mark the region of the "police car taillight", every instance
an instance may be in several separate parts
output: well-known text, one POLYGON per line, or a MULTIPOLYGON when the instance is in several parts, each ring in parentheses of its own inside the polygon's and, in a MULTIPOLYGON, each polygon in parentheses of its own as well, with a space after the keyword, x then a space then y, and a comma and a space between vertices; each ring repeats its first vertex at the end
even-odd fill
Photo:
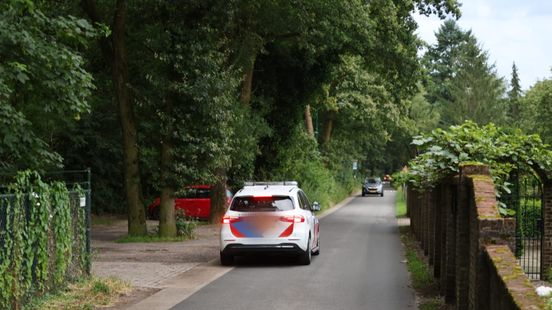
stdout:
POLYGON ((299 215, 295 215, 293 216, 284 216, 280 217, 280 221, 285 222, 296 223, 300 223, 305 222, 305 218, 303 216, 299 215))
POLYGON ((224 224, 229 224, 234 222, 239 221, 239 217, 231 216, 224 216, 222 219, 221 223, 224 224))

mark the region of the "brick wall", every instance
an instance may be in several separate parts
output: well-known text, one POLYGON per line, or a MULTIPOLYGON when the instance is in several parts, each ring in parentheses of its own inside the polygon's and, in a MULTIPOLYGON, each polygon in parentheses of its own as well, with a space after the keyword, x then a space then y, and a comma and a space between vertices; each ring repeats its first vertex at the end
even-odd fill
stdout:
MULTIPOLYGON (((454 304, 456 309, 544 309, 544 304, 536 294, 533 286, 517 264, 512 252, 515 232, 515 220, 511 218, 502 218, 498 211, 494 186, 487 166, 479 165, 467 165, 461 167, 459 175, 444 180, 430 191, 420 192, 409 189, 407 203, 411 218, 411 230, 418 239, 433 268, 434 276, 439 279, 441 292, 444 296, 447 303, 454 304), (514 281, 510 281, 513 275, 506 270, 518 271, 514 281)), ((552 185, 549 191, 545 191, 546 205, 552 208, 552 185)), ((552 263, 552 244, 548 247, 549 263, 552 263)), ((550 219, 545 217, 545 224, 552 226, 552 209, 550 219)))
POLYGON ((523 272, 523 270, 516 263, 515 257, 509 246, 503 245, 485 245, 482 254, 482 265, 486 270, 488 277, 487 285, 484 289, 488 292, 485 304, 480 304, 480 309, 504 310, 517 309, 545 309, 541 299, 537 295, 533 286, 523 272))

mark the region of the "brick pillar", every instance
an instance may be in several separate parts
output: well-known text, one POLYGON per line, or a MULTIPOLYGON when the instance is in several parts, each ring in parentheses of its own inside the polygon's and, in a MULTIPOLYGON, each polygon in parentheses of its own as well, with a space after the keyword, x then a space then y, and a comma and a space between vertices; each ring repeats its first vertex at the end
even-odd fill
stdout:
POLYGON ((484 223, 478 220, 477 206, 475 204, 474 200, 477 193, 474 193, 474 189, 470 186, 469 189, 470 197, 468 202, 469 208, 470 231, 469 260, 469 305, 470 309, 478 310, 477 306, 482 306, 480 310, 488 309, 488 302, 485 302, 489 294, 482 294, 482 292, 487 292, 489 288, 488 277, 488 272, 484 269, 485 265, 482 261, 483 254, 481 247, 483 244, 480 239, 480 231, 487 228, 484 223), (481 277, 486 277, 486 279, 482 279, 481 277))
POLYGON ((428 217, 429 211, 428 196, 429 196, 427 191, 426 191, 423 196, 422 210, 423 226, 423 239, 422 246, 424 254, 426 257, 428 255, 429 243, 429 215, 428 217))
POLYGON ((412 211, 413 229, 414 236, 419 239, 419 208, 418 193, 414 191, 412 191, 412 196, 413 196, 412 200, 413 202, 412 207, 413 205, 412 211))
POLYGON ((469 208, 469 191, 467 187, 465 179, 466 175, 461 173, 460 178, 460 182, 458 186, 458 200, 456 218, 456 280, 456 309, 461 310, 468 309, 469 303, 469 265, 470 261, 469 252, 470 237, 469 208))
POLYGON ((436 230, 435 228, 436 222, 435 218, 436 200, 435 198, 438 192, 438 188, 435 188, 428 192, 428 261, 431 267, 435 265, 434 257, 435 251, 435 238, 436 238, 435 234, 436 230))
POLYGON ((425 255, 427 254, 426 251, 426 241, 425 237, 426 227, 426 220, 425 215, 427 210, 426 205, 426 194, 424 193, 425 194, 421 194, 420 205, 419 203, 420 211, 420 246, 425 255))
POLYGON ((413 189, 409 187, 407 197, 409 205, 410 218, 411 222, 411 228, 410 226, 411 232, 415 235, 413 236, 417 236, 417 219, 418 221, 417 214, 417 194, 413 189))
POLYGON ((442 277, 442 286, 444 291, 445 301, 449 304, 455 303, 456 299, 456 220, 458 199, 457 195, 458 193, 457 184, 449 184, 447 191, 447 198, 445 206, 446 228, 445 251, 446 253, 445 258, 446 260, 444 272, 444 277, 442 277))
MULTIPOLYGON (((541 266, 541 274, 545 279, 552 265, 552 180, 547 180, 543 182, 543 199, 542 203, 543 213, 543 238, 542 243, 541 266)), ((552 280, 552 279, 547 279, 548 281, 552 280)))
POLYGON ((410 224, 410 231, 415 234, 415 219, 416 221, 414 193, 414 192, 412 188, 411 187, 407 187, 407 203, 409 212, 410 224))
POLYGON ((416 233, 417 240, 421 242, 422 238, 422 223, 423 225, 422 216, 422 194, 418 192, 415 194, 417 195, 416 204, 417 211, 416 212, 417 222, 416 226, 417 226, 416 230, 417 234, 416 233))
POLYGON ((435 239, 435 244, 433 256, 434 258, 434 265, 433 274, 435 278, 440 278, 440 271, 442 267, 443 263, 442 256, 442 249, 443 245, 442 241, 444 233, 444 227, 443 223, 447 220, 443 215, 443 202, 444 188, 446 187, 444 183, 440 183, 436 191, 435 201, 434 208, 434 217, 435 229, 434 233, 435 239))
POLYGON ((408 204, 410 197, 410 192, 409 187, 405 186, 407 185, 402 185, 403 192, 406 196, 406 217, 410 218, 411 216, 410 206, 412 206, 408 204))
POLYGON ((411 232, 415 232, 414 231, 415 222, 414 209, 413 190, 409 187, 407 187, 407 203, 409 212, 410 224, 410 228, 411 232))

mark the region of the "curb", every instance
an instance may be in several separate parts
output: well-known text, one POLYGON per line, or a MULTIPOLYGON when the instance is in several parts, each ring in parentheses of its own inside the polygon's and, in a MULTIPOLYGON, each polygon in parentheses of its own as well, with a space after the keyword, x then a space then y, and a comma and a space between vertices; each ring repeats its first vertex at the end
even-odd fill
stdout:
MULTIPOLYGON (((166 286, 154 294, 134 304, 127 307, 126 309, 148 310, 153 309, 169 309, 175 306, 185 300, 193 294, 224 275, 235 268, 233 267, 225 267, 220 265, 218 257, 208 262, 200 264, 193 268, 164 281, 161 284, 166 286)), ((355 192, 334 206, 322 212, 317 218, 321 219, 337 211, 346 205, 351 201, 357 197, 360 192, 355 192)))
POLYGON ((134 304, 126 308, 128 309, 148 310, 153 309, 170 309, 186 299, 193 294, 233 269, 233 267, 224 267, 220 265, 218 257, 208 262, 199 265, 172 278, 168 279, 163 282, 164 288, 152 295, 134 304))

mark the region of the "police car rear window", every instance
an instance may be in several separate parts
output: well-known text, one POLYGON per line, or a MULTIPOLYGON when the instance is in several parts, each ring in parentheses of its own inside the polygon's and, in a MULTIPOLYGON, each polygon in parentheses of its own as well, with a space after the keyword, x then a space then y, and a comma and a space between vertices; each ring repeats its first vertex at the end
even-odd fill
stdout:
POLYGON ((239 197, 235 197, 229 210, 241 212, 265 212, 286 211, 294 209, 292 199, 288 196, 268 196, 264 197, 254 196, 243 196, 239 197))

